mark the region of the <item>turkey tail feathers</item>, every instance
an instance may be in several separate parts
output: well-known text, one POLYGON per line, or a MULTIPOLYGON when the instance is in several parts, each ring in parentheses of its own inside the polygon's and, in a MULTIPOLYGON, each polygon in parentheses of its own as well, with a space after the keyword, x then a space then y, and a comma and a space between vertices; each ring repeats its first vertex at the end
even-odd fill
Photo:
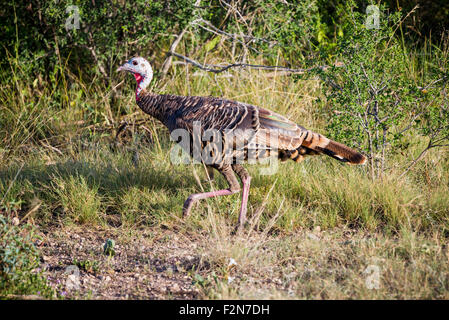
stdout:
POLYGON ((340 143, 330 140, 328 145, 324 148, 317 147, 325 154, 343 162, 347 162, 349 164, 364 164, 366 161, 366 157, 363 155, 340 143))
POLYGON ((309 131, 305 135, 302 145, 303 146, 312 150, 323 153, 329 156, 342 162, 345 162, 349 164, 363 164, 367 161, 365 156, 341 143, 331 140, 319 134, 309 131))

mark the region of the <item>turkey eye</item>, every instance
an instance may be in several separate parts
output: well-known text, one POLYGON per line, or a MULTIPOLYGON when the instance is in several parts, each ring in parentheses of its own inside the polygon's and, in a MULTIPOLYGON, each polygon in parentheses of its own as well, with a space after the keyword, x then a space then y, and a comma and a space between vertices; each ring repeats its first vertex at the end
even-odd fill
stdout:
POLYGON ((137 61, 133 61, 133 65, 137 65, 138 64, 137 61))

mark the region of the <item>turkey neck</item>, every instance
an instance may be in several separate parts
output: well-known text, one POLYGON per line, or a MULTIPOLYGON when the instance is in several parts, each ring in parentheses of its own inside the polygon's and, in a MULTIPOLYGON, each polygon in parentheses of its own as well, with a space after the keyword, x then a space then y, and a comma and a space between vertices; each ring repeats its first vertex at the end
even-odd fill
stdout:
POLYGON ((144 89, 140 93, 137 101, 137 105, 146 113, 152 116, 160 121, 165 125, 170 128, 171 127, 170 122, 172 119, 174 114, 181 108, 182 104, 178 101, 181 97, 169 95, 161 95, 148 92, 144 89))

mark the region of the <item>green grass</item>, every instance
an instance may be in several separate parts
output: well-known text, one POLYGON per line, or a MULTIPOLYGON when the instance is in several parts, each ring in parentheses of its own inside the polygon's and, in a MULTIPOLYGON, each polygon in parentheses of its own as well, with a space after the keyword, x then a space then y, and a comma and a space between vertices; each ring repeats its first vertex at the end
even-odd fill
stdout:
MULTIPOLYGON (((137 168, 130 163, 131 154, 101 150, 94 152, 85 152, 80 159, 75 160, 59 157, 56 164, 47 165, 40 159, 35 159, 23 167, 17 178, 12 181, 20 167, 11 166, 0 171, 3 183, 0 187, 2 194, 9 190, 4 202, 9 211, 30 209, 31 200, 41 203, 39 210, 35 214, 44 221, 57 217, 63 225, 68 222, 92 225, 106 223, 109 218, 116 217, 119 223, 131 227, 135 225, 153 225, 168 221, 172 222, 181 217, 182 204, 189 194, 210 188, 204 170, 201 166, 169 164, 168 148, 160 153, 161 161, 155 162, 154 153, 142 151, 140 155, 140 164, 137 168), (192 174, 194 170, 200 177, 200 186, 192 174)), ((439 229, 443 232, 447 230, 447 217, 448 199, 444 195, 448 188, 443 183, 433 188, 393 177, 373 182, 367 176, 363 168, 344 166, 322 157, 315 157, 299 165, 292 162, 280 165, 277 173, 271 176, 260 175, 257 167, 248 167, 253 176, 250 199, 251 213, 261 206, 271 187, 275 185, 268 198, 261 220, 262 225, 280 209, 283 214, 275 226, 280 231, 293 231, 299 228, 312 228, 317 225, 324 229, 345 226, 372 231, 396 233, 404 227, 422 231, 439 229)), ((240 194, 202 201, 195 207, 193 218, 211 209, 230 218, 235 221, 239 208, 240 194)), ((216 189, 226 187, 224 179, 219 176, 211 185, 216 189)))

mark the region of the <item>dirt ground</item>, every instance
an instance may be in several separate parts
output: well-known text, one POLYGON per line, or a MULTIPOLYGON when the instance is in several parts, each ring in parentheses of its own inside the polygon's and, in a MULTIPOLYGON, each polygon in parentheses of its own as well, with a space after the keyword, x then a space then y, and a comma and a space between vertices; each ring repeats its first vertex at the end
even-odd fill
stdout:
POLYGON ((40 246, 43 254, 41 266, 45 271, 50 284, 56 288, 61 295, 73 299, 194 299, 199 297, 198 288, 193 284, 191 274, 192 270, 199 271, 202 267, 201 257, 190 252, 198 245, 182 238, 167 230, 158 235, 141 233, 139 238, 128 238, 125 243, 116 240, 114 257, 109 257, 103 253, 103 246, 107 238, 117 239, 117 235, 110 231, 100 230, 87 230, 67 229, 47 232, 40 246))
POLYGON ((302 230, 289 234, 272 234, 264 232, 254 232, 236 236, 231 234, 229 228, 222 232, 203 229, 182 230, 182 226, 148 226, 137 228, 92 227, 71 225, 59 228, 41 230, 42 241, 37 244, 42 254, 40 266, 49 282, 58 292, 58 297, 69 299, 308 299, 447 299, 449 279, 447 265, 448 249, 446 245, 437 241, 424 240, 417 236, 410 238, 395 238, 355 231, 347 228, 331 230, 302 230), (108 238, 115 241, 115 255, 111 257, 104 253, 104 245, 108 238))

